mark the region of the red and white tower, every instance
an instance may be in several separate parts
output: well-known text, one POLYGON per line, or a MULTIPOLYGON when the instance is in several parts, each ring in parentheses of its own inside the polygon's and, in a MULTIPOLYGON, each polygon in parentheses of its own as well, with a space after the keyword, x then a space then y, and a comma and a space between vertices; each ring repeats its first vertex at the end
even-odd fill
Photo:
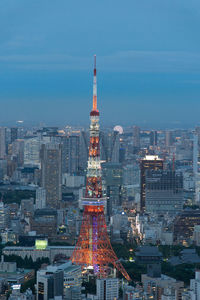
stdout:
POLYGON ((80 265, 84 268, 93 267, 94 273, 99 277, 103 278, 107 276, 108 267, 111 263, 118 271, 120 271, 127 280, 131 280, 129 276, 117 257, 112 248, 107 231, 107 229, 104 212, 104 208, 106 201, 102 194, 101 166, 100 159, 99 127, 99 112, 97 108, 97 95, 96 72, 96 56, 94 56, 94 70, 93 93, 93 107, 90 116, 91 121, 90 128, 90 141, 87 174, 86 192, 82 202, 84 209, 81 228, 79 238, 71 258, 72 262, 80 265))

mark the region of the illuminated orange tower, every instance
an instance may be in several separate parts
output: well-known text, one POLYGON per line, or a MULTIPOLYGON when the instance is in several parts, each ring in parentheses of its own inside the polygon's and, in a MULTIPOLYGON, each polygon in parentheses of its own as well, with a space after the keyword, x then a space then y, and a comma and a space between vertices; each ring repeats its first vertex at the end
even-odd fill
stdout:
POLYGON ((96 56, 94 56, 94 70, 93 93, 93 107, 90 116, 91 121, 90 128, 90 138, 89 155, 87 173, 87 179, 85 196, 82 200, 82 202, 84 209, 79 238, 71 258, 72 262, 83 266, 83 268, 92 267, 95 275, 102 278, 106 277, 108 273, 108 266, 112 264, 117 270, 121 272, 126 279, 130 281, 130 278, 126 271, 118 259, 112 248, 107 231, 107 229, 104 212, 104 208, 106 201, 102 194, 101 166, 100 159, 99 127, 99 112, 97 108, 97 95, 96 72, 96 56))

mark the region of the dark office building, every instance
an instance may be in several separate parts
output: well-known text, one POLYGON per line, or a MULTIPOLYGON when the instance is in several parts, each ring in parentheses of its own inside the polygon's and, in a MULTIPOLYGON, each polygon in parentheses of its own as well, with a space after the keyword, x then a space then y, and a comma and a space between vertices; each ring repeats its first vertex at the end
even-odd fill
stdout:
POLYGON ((166 214, 174 215, 182 210, 184 201, 183 196, 183 178, 182 173, 177 173, 174 171, 152 170, 146 170, 146 190, 145 209, 147 213, 166 214))
POLYGON ((173 142, 173 138, 172 131, 166 131, 165 136, 165 143, 166 147, 168 147, 172 146, 173 142))
POLYGON ((152 155, 148 155, 140 161, 140 183, 141 187, 140 202, 140 210, 143 211, 145 210, 145 198, 146 180, 146 171, 149 170, 163 170, 163 160, 158 157, 159 156, 152 155))
POLYGON ((119 149, 120 145, 119 138, 119 133, 118 131, 104 132, 101 131, 100 134, 100 152, 101 159, 107 162, 118 163, 119 163, 119 149))
POLYGON ((135 151, 138 150, 139 150, 140 146, 140 128, 138 126, 134 126, 133 129, 133 146, 135 151))
POLYGON ((62 196, 61 187, 62 182, 61 179, 61 146, 58 144, 49 143, 49 144, 42 145, 41 152, 41 171, 42 187, 46 189, 46 206, 50 208, 59 208, 62 196))
POLYGON ((199 208, 198 210, 187 209, 189 210, 185 210, 178 215, 174 221, 174 237, 175 241, 181 242, 181 241, 189 239, 192 239, 193 235, 194 227, 196 225, 200 225, 200 212, 199 208))
POLYGON ((54 209, 49 209, 45 208, 43 209, 39 209, 35 210, 33 218, 31 218, 30 227, 31 225, 31 231, 36 231, 37 234, 44 235, 48 235, 48 237, 55 236, 57 232, 57 211, 54 209))
POLYGON ((64 275, 63 271, 58 269, 54 270, 53 266, 51 270, 50 266, 49 269, 45 270, 39 270, 37 273, 37 299, 40 300, 44 300, 57 299, 57 296, 59 299, 63 299, 63 292, 64 288, 63 284, 64 280, 64 275))
POLYGON ((12 127, 11 130, 11 143, 18 139, 18 128, 16 127, 12 127))
POLYGON ((80 138, 78 135, 75 135, 71 136, 67 136, 62 138, 62 173, 67 173, 73 175, 77 175, 77 174, 79 170, 79 156, 80 138))
POLYGON ((124 148, 120 148, 119 151, 119 163, 123 163, 125 161, 126 155, 126 149, 124 148))
POLYGON ((157 146, 157 131, 151 131, 149 135, 149 140, 150 146, 157 146))

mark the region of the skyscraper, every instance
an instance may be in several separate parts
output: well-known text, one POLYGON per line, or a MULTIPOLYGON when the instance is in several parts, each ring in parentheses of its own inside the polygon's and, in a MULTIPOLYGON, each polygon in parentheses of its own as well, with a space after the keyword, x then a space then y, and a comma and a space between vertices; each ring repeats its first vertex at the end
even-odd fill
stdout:
POLYGON ((32 137, 30 138, 24 139, 24 164, 27 165, 34 165, 39 166, 40 164, 40 142, 38 137, 32 137))
POLYGON ((166 147, 170 147, 171 146, 173 142, 172 131, 166 131, 165 138, 165 143, 166 147))
POLYGON ((22 139, 19 139, 15 140, 12 144, 12 155, 16 157, 17 162, 18 166, 23 166, 24 162, 24 140, 22 139))
POLYGON ((108 196, 107 203, 107 214, 110 216, 112 213, 112 208, 121 205, 122 197, 122 167, 120 163, 103 163, 102 166, 102 176, 105 181, 106 188, 107 192, 107 198, 108 196))
POLYGON ((79 151, 80 137, 77 135, 74 135, 70 136, 64 136, 62 139, 62 173, 69 173, 70 175, 74 175, 78 173, 79 167, 79 151))
POLYGON ((109 132, 103 133, 105 132, 100 132, 101 153, 101 158, 102 160, 106 160, 106 162, 119 163, 119 149, 120 145, 119 140, 119 132, 117 131, 111 131, 113 132, 109 132))
POLYGON ((87 168, 88 151, 88 147, 89 145, 88 140, 89 142, 88 134, 89 133, 85 131, 81 131, 80 136, 80 141, 79 158, 79 167, 82 172, 87 168))
POLYGON ((200 201, 200 160, 199 137, 198 132, 193 135, 193 172, 195 184, 195 201, 198 205, 200 201))
POLYGON ((150 146, 157 146, 157 131, 153 130, 154 131, 151 131, 149 135, 150 140, 149 143, 150 141, 150 146))
POLYGON ((0 158, 3 159, 5 157, 6 153, 6 128, 4 127, 0 127, 0 158))
POLYGON ((163 167, 163 160, 158 157, 159 156, 152 155, 148 155, 140 161, 140 183, 141 187, 140 204, 140 210, 143 211, 145 210, 145 198, 146 180, 146 171, 149 169, 156 170, 161 169, 162 171, 163 167))
POLYGON ((134 149, 138 150, 140 147, 140 128, 138 126, 134 126, 133 129, 133 145, 134 149))
POLYGON ((17 138, 18 140, 18 128, 16 127, 12 127, 10 133, 10 139, 11 143, 15 141, 17 138))
POLYGON ((41 173, 42 187, 45 188, 46 192, 46 206, 52 208, 59 208, 61 199, 62 197, 61 186, 62 182, 61 177, 61 146, 58 144, 49 143, 49 144, 42 145, 41 150, 41 173))

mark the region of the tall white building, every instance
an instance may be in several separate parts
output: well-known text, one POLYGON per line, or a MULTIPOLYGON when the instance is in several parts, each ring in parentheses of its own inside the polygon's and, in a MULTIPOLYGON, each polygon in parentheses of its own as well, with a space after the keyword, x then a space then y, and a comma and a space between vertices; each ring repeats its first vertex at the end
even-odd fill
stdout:
POLYGON ((195 202, 198 203, 200 202, 200 167, 199 150, 199 138, 197 134, 194 134, 193 139, 193 171, 195 186, 195 202))
POLYGON ((192 300, 199 300, 200 298, 200 270, 199 270, 195 272, 195 279, 191 279, 190 282, 190 287, 192 298, 192 300))
POLYGON ((102 299, 107 300, 111 300, 118 299, 119 295, 119 280, 116 278, 105 278, 103 279, 98 279, 96 280, 97 292, 97 296, 99 300, 102 299))
POLYGON ((40 142, 38 137, 33 137, 24 140, 24 164, 27 165, 33 165, 40 166, 40 142))
POLYGON ((46 192, 45 188, 39 187, 36 191, 36 209, 41 209, 46 207, 46 192))
POLYGON ((8 227, 8 206, 7 208, 1 200, 0 203, 0 229, 4 229, 8 227))

